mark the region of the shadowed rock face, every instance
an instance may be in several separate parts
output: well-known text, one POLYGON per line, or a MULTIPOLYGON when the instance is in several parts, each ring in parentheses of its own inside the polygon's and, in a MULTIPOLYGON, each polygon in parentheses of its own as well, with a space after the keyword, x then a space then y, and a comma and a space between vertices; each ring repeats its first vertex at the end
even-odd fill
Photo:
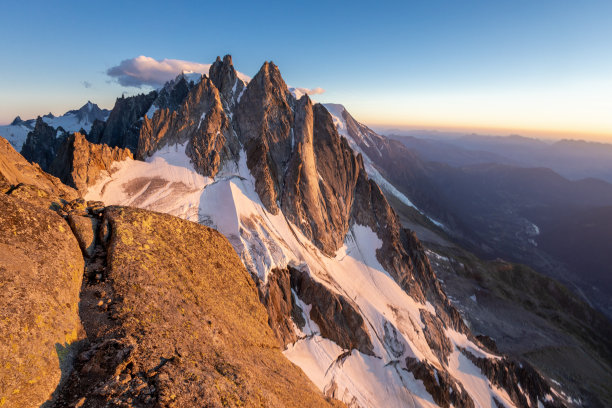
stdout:
POLYGON ((134 153, 138 147, 139 133, 142 122, 142 118, 151 106, 158 93, 154 91, 148 94, 143 94, 126 98, 122 97, 117 99, 115 106, 111 112, 103 128, 99 127, 92 127, 92 130, 88 136, 88 140, 94 143, 98 143, 105 144, 111 147, 129 148, 134 153))
POLYGON ((277 337, 282 348, 298 340, 294 326, 303 327, 305 323, 302 310, 297 305, 291 289, 290 270, 286 268, 284 269, 274 269, 268 276, 268 284, 264 289, 265 293, 260 293, 260 299, 266 308, 268 315, 268 323, 277 337))
POLYGON ((350 214, 355 192, 355 187, 360 169, 360 161, 353 154, 345 140, 338 135, 333 124, 331 117, 321 105, 312 105, 308 97, 303 97, 295 105, 295 124, 293 134, 295 146, 285 173, 281 196, 281 207, 287 218, 300 228, 304 235, 310 239, 324 252, 331 255, 342 245, 349 227, 350 214))
POLYGON ((442 407, 448 408, 452 406, 457 407, 474 408, 474 402, 461 384, 457 382, 454 378, 444 371, 440 371, 427 362, 421 362, 414 358, 408 357, 406 360, 406 369, 413 374, 415 378, 422 381, 428 393, 431 394, 436 404, 442 407))
POLYGON ((168 83, 160 90, 158 95, 154 102, 154 105, 159 108, 168 109, 171 111, 178 111, 193 85, 188 82, 183 74, 176 79, 168 83))
POLYGON ((420 315, 421 313, 421 320, 424 325, 423 331, 427 342, 431 349, 438 357, 441 362, 448 364, 448 357, 453 350, 453 345, 444 333, 444 325, 436 316, 421 308, 420 315))
POLYGON ((0 370, 0 405, 7 407, 38 407, 50 398, 60 381, 61 376, 68 370, 74 342, 82 336, 78 311, 79 296, 84 262, 79 246, 68 225, 59 215, 35 202, 31 203, 4 193, 0 195, 0 285, 2 292, 0 299, 0 359, 2 366, 0 370))
POLYGON ((518 363, 507 358, 495 359, 483 358, 479 358, 475 356, 466 349, 459 349, 463 354, 470 359, 493 384, 507 391, 512 400, 518 407, 525 408, 542 405, 548 408, 561 407, 565 406, 556 399, 547 400, 546 395, 553 394, 550 387, 533 367, 526 363, 518 363), (525 394, 530 398, 526 398, 525 394))
POLYGON ((330 339, 344 349, 349 350, 356 349, 365 354, 374 355, 373 348, 366 325, 361 315, 351 301, 344 296, 333 292, 325 286, 315 281, 310 275, 305 272, 290 268, 291 278, 291 286, 301 300, 305 303, 311 305, 310 317, 320 329, 322 337, 330 339))
POLYGON ((89 344, 79 356, 73 373, 62 390, 56 406, 67 407, 79 403, 84 407, 99 407, 113 405, 178 407, 191 406, 332 406, 297 367, 288 362, 281 353, 276 339, 267 323, 268 317, 258 298, 255 285, 228 241, 215 230, 167 215, 129 208, 107 207, 101 221, 100 238, 107 254, 101 281, 87 283, 100 296, 102 306, 95 311, 84 322, 89 344), (109 325, 94 325, 91 316, 96 313, 106 316, 109 325))
POLYGON ((66 184, 76 188, 81 192, 85 192, 88 186, 94 184, 101 171, 110 171, 112 164, 117 161, 122 161, 129 158, 132 159, 132 155, 129 150, 116 147, 111 148, 107 145, 90 143, 83 135, 77 132, 68 137, 60 147, 56 156, 50 167, 50 172, 58 177, 66 184))
POLYGON ((344 349, 349 350, 356 349, 365 354, 374 355, 372 343, 364 320, 352 302, 344 296, 333 292, 324 285, 317 282, 307 273, 290 267, 283 269, 276 269, 271 272, 265 294, 261 298, 268 312, 270 326, 275 333, 283 349, 288 344, 295 342, 298 338, 295 327, 305 328, 304 312, 296 303, 295 295, 306 304, 311 306, 308 317, 319 326, 321 336, 331 340, 344 349))
POLYGON ((54 128, 43 121, 40 115, 36 121, 34 130, 28 133, 26 141, 23 146, 21 152, 24 158, 31 162, 36 163, 45 171, 49 171, 50 166, 56 154, 57 148, 61 143, 61 139, 56 138, 59 131, 54 128))
POLYGON ((250 81, 235 110, 236 126, 239 138, 247 153, 247 165, 256 181, 255 187, 261 199, 267 210, 274 214, 280 212, 277 203, 282 185, 284 170, 290 158, 292 149, 292 139, 293 113, 291 107, 294 100, 280 74, 278 67, 272 63, 266 62, 254 78, 250 81))

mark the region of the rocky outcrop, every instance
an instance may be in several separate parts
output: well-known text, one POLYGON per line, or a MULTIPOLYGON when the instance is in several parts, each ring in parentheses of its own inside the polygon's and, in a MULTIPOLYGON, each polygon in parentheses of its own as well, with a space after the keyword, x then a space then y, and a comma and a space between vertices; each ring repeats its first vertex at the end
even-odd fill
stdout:
POLYGON ((318 326, 322 337, 330 339, 344 349, 349 350, 356 349, 367 355, 374 355, 372 343, 364 320, 354 304, 344 296, 333 292, 326 286, 316 281, 307 273, 289 267, 291 278, 291 287, 303 302, 311 306, 309 316, 318 326))
POLYGON ((78 357, 74 371, 59 394, 55 407, 150 406, 172 407, 195 406, 332 406, 298 368, 289 363, 281 353, 276 339, 269 326, 265 310, 259 301, 255 285, 228 241, 219 233, 206 227, 167 215, 129 208, 109 207, 104 212, 99 233, 100 241, 106 252, 106 264, 100 278, 90 281, 84 292, 82 303, 93 310, 83 322, 89 343, 78 357))
POLYGON ((260 297, 268 312, 268 322, 283 348, 299 339, 296 328, 305 329, 305 318, 309 318, 318 326, 321 336, 331 340, 347 351, 356 349, 367 355, 373 355, 373 347, 365 322, 353 303, 343 295, 334 292, 324 285, 314 280, 309 274, 290 267, 282 269, 275 269, 270 273, 264 294, 260 297), (308 315, 299 306, 296 301, 296 297, 310 307, 310 311, 308 315))
POLYGON ((61 143, 62 139, 58 139, 57 135, 59 131, 49 125, 39 116, 36 121, 36 124, 33 131, 29 132, 26 141, 23 146, 21 152, 24 158, 33 163, 37 163, 44 171, 48 171, 51 164, 56 154, 57 149, 61 143))
POLYGON ((5 193, 10 194, 15 197, 24 199, 30 203, 34 204, 47 208, 53 207, 60 208, 64 202, 71 201, 78 197, 78 192, 71 188, 65 185, 58 179, 44 172, 38 164, 28 162, 24 157, 17 153, 6 139, 0 137, 0 193, 5 193))
POLYGON ((140 134, 137 154, 137 158, 146 158, 165 145, 182 144, 187 143, 186 154, 190 157, 195 169, 200 173, 206 176, 215 176, 219 169, 222 162, 236 155, 238 150, 233 133, 229 120, 223 109, 220 97, 216 88, 208 77, 205 77, 189 91, 179 110, 174 111, 169 108, 161 108, 156 111, 151 119, 144 117, 140 134))
POLYGON ((110 171, 112 164, 115 162, 133 158, 131 152, 127 149, 115 147, 111 149, 108 145, 102 144, 96 144, 90 143, 81 133, 74 133, 67 138, 59 148, 57 154, 50 167, 49 172, 58 177, 64 183, 79 190, 84 193, 90 185, 94 184, 96 180, 102 171, 110 171))
POLYGON ((104 126, 93 127, 88 136, 88 140, 93 143, 105 144, 111 147, 129 148, 134 154, 137 150, 140 130, 142 123, 142 118, 150 108, 157 96, 157 92, 153 91, 148 94, 142 94, 135 96, 118 98, 104 126))
POLYGON ((302 309, 297 305, 296 300, 291 290, 290 269, 273 269, 268 276, 268 283, 264 289, 266 293, 260 294, 260 299, 266 308, 268 315, 268 323, 277 337, 282 348, 289 344, 293 343, 299 338, 294 327, 304 327, 305 323, 302 309))
POLYGON ((4 407, 38 407, 50 398, 60 381, 69 371, 75 343, 82 336, 78 311, 79 297, 84 263, 79 246, 67 223, 55 212, 7 194, 0 194, 0 285, 2 292, 0 299, 0 360, 2 364, 0 371, 0 404, 4 407))
POLYGON ((423 331, 426 340, 430 348, 437 356, 440 362, 448 365, 448 357, 453 350, 453 345, 445 334, 443 322, 434 315, 424 309, 420 309, 421 320, 424 326, 423 331))
POLYGON ((466 349, 460 349, 461 353, 471 360, 493 384, 505 390, 517 407, 524 408, 542 405, 547 408, 555 408, 565 406, 555 395, 550 386, 532 366, 526 363, 520 363, 506 358, 494 359, 477 357, 466 349))
POLYGON ((225 55, 222 61, 219 56, 209 69, 209 77, 219 91, 226 108, 231 109, 234 105, 237 99, 246 87, 245 83, 240 79, 233 65, 231 55, 225 55))
POLYGON ((474 402, 463 386, 445 371, 439 370, 427 362, 418 361, 416 358, 408 357, 406 360, 406 370, 412 373, 416 379, 421 380, 427 391, 438 406, 446 408, 451 407, 459 407, 472 408, 475 406, 474 402))

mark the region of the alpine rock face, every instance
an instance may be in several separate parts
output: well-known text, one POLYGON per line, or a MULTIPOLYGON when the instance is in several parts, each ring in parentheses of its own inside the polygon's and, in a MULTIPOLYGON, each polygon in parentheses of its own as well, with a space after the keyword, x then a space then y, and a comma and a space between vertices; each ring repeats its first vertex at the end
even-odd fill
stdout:
MULTIPOLYGON (((252 79, 238 76, 229 55, 213 64, 208 75, 191 79, 181 75, 157 92, 118 100, 106 123, 99 124, 83 143, 103 143, 131 150, 137 160, 124 153, 108 154, 111 164, 81 183, 72 183, 89 200, 102 201, 108 205, 125 205, 163 212, 215 228, 228 238, 256 284, 260 299, 268 311, 268 320, 287 358, 301 368, 323 393, 356 407, 455 406, 563 406, 565 399, 534 370, 488 349, 471 333, 444 293, 415 234, 401 226, 378 183, 386 183, 369 162, 382 142, 339 115, 336 106, 313 104, 307 95, 297 99, 291 94, 276 65, 267 61, 252 79)), ((64 172, 58 176, 69 183, 64 172)))
POLYGON ((64 182, 77 188, 86 199, 162 212, 212 227, 228 238, 255 283, 260 299, 268 313, 268 321, 286 357, 303 370, 312 382, 326 395, 354 407, 458 406, 471 407, 509 407, 564 406, 568 401, 531 367, 514 361, 486 347, 470 331, 445 294, 416 235, 402 226, 382 191, 393 188, 372 166, 370 157, 387 142, 359 127, 334 105, 313 104, 306 94, 297 100, 286 85, 277 66, 267 61, 252 79, 237 73, 230 56, 215 61, 207 76, 182 75, 151 94, 119 99, 105 122, 99 121, 85 135, 75 134, 58 146, 49 160, 73 164, 49 166, 64 182), (76 148, 88 153, 97 170, 91 172, 76 159, 76 148), (100 142, 114 149, 97 147, 100 142))

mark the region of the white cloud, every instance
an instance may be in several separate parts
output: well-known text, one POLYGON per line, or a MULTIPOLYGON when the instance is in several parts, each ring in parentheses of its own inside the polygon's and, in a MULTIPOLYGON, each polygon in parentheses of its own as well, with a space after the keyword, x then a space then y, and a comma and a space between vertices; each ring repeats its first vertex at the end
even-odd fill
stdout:
POLYGON ((145 56, 139 56, 134 58, 121 61, 119 65, 112 67, 107 70, 107 75, 116 79, 120 85, 128 87, 141 87, 145 85, 156 87, 162 86, 168 81, 174 78, 182 72, 192 72, 204 74, 208 74, 210 64, 204 64, 182 60, 170 59, 157 60, 153 58, 145 56))
POLYGON ((321 94, 325 92, 325 90, 324 89, 319 87, 310 89, 311 88, 291 87, 289 89, 292 94, 298 99, 299 99, 304 95, 312 95, 321 94))

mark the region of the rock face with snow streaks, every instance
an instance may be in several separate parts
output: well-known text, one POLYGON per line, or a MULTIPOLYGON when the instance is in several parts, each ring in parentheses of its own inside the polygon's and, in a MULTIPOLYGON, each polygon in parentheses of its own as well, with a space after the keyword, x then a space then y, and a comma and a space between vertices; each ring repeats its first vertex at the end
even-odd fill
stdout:
POLYGON ((142 118, 149 109, 154 101, 157 97, 157 92, 153 91, 148 94, 142 94, 135 96, 117 98, 116 103, 107 120, 103 126, 94 127, 95 132, 92 131, 88 136, 88 140, 94 143, 101 143, 113 147, 129 148, 134 154, 138 146, 139 133, 142 122, 142 118))
POLYGON ((165 145, 187 144, 187 154, 191 159, 199 173, 206 176, 214 176, 218 171, 222 160, 232 155, 231 144, 226 142, 233 136, 228 118, 224 111, 218 91, 209 78, 205 77, 187 93, 179 109, 163 108, 156 110, 151 119, 144 117, 138 144, 137 157, 146 158, 165 145))
MULTIPOLYGON (((321 391, 354 406, 433 406, 437 404, 465 406, 521 405, 521 400, 505 381, 494 384, 482 369, 460 351, 464 349, 487 361, 497 361, 501 356, 488 352, 470 331, 444 293, 415 234, 402 226, 355 144, 341 133, 330 110, 304 96, 297 101, 288 89, 277 66, 267 61, 247 85, 237 76, 230 57, 216 60, 208 76, 190 84, 179 78, 167 86, 167 96, 178 86, 175 96, 183 101, 174 105, 155 99, 139 117, 137 158, 146 162, 126 161, 117 172, 88 189, 86 196, 116 204, 126 204, 161 210, 169 209, 168 201, 179 201, 177 213, 219 230, 228 238, 256 284, 260 299, 268 311, 267 320, 288 358, 302 368, 321 391), (180 198, 166 196, 166 190, 180 194, 180 198)), ((527 400, 558 399, 548 387, 545 398, 526 389, 527 400)), ((123 130, 125 141, 133 137, 130 125, 123 130)))

